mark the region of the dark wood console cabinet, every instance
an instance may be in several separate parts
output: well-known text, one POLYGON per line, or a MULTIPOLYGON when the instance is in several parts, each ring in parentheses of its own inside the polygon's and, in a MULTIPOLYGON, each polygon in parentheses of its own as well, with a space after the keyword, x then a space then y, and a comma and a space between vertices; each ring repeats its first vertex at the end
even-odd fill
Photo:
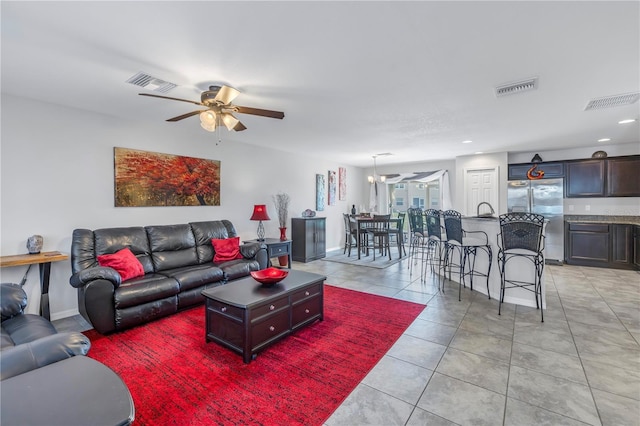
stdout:
POLYGON ((326 257, 326 218, 292 218, 292 257, 294 261, 307 262, 326 257))

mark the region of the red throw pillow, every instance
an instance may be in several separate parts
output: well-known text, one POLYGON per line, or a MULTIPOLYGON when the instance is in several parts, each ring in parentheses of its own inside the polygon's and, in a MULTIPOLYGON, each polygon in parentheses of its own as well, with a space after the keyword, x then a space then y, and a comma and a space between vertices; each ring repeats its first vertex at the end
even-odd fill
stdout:
POLYGON ((122 281, 145 275, 143 266, 129 248, 124 248, 115 253, 96 256, 100 266, 113 268, 121 275, 122 281))
POLYGON ((212 244, 215 252, 213 262, 221 262, 228 261, 236 259, 240 259, 243 257, 239 249, 239 237, 233 237, 235 238, 221 239, 212 239, 212 244))

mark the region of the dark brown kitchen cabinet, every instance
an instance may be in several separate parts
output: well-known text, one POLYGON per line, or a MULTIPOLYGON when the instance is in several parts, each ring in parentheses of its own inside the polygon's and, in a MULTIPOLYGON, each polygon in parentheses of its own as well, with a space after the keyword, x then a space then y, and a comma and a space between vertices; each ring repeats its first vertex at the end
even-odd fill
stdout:
POLYGON ((634 234, 634 225, 628 224, 586 223, 567 222, 565 226, 565 260, 567 264, 602 267, 621 269, 631 269, 640 266, 638 255, 638 239, 640 235, 634 234))
POLYGON ((611 158, 606 160, 607 172, 607 196, 616 197, 640 197, 640 156, 630 156, 628 157, 619 157, 611 158))
POLYGON ((292 218, 292 258, 294 261, 307 262, 326 257, 326 218, 292 218))
POLYGON ((640 225, 635 225, 634 228, 633 244, 634 248, 634 260, 633 262, 636 268, 636 269, 640 269, 640 225))
MULTIPOLYGON (((537 164, 536 172, 544 171, 543 179, 564 177, 564 162, 543 162, 537 164)), ((508 180, 528 180, 527 173, 535 163, 524 163, 520 164, 508 164, 508 180)))
POLYGON ((579 197, 605 197, 605 161, 598 159, 593 160, 568 161, 565 165, 566 179, 566 198, 579 197))

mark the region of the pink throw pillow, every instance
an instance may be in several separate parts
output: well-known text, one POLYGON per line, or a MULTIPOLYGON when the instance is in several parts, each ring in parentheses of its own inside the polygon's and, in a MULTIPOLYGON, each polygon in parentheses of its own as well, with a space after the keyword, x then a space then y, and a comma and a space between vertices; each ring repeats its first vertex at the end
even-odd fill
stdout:
POLYGON ((115 253, 96 256, 100 266, 113 268, 121 275, 122 281, 145 275, 143 266, 129 248, 124 248, 115 253))

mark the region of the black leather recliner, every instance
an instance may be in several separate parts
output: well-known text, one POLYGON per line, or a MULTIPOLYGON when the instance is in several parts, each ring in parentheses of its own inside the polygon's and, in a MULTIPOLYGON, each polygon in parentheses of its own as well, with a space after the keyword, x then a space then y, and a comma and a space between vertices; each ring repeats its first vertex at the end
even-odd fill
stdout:
POLYGON ((27 296, 22 287, 16 284, 2 283, 0 287, 0 302, 1 324, 0 347, 0 381, 77 355, 86 355, 90 347, 90 340, 81 333, 77 332, 58 333, 51 322, 41 316, 23 313, 27 303, 27 296))
POLYGON ((206 288, 225 284, 232 280, 250 275, 251 271, 267 268, 268 256, 265 247, 257 242, 240 245, 241 259, 217 263, 213 262, 215 252, 210 240, 237 237, 237 232, 229 220, 219 220, 184 224, 100 229, 96 230, 78 229, 73 231, 71 255, 72 276, 69 283, 78 289, 78 301, 80 314, 99 332, 104 334, 128 328, 151 321, 204 302, 201 292, 206 288), (114 253, 124 248, 129 248, 143 266, 145 275, 123 281, 115 269, 100 266, 97 260, 98 255, 114 253))

